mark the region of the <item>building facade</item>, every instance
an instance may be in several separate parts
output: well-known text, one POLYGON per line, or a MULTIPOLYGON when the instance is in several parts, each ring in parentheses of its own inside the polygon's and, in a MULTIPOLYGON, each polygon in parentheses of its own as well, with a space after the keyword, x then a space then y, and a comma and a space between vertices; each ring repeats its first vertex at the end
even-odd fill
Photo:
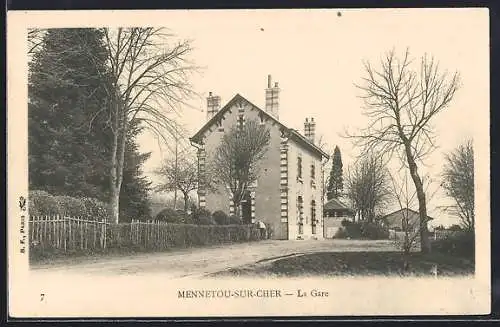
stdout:
POLYGON ((197 148, 199 177, 199 206, 212 211, 220 210, 233 215, 235 211, 229 190, 223 184, 209 190, 206 186, 211 174, 215 173, 216 166, 210 174, 207 169, 223 135, 237 124, 245 125, 245 121, 256 120, 270 130, 270 144, 265 156, 260 162, 260 174, 258 180, 248 188, 239 211, 244 223, 264 222, 272 226, 272 239, 300 239, 323 238, 323 180, 322 161, 328 159, 327 154, 314 144, 315 130, 314 118, 306 119, 304 125, 304 135, 293 129, 288 128, 279 121, 279 88, 277 82, 273 87, 269 75, 266 93, 266 106, 264 110, 256 106, 239 94, 235 95, 224 107, 220 107, 220 98, 210 93, 207 99, 207 121, 190 140, 192 145, 197 148))
POLYGON ((346 205, 340 200, 336 198, 332 198, 324 204, 323 208, 324 226, 324 238, 333 238, 342 225, 342 220, 348 220, 353 221, 354 217, 354 211, 346 205))

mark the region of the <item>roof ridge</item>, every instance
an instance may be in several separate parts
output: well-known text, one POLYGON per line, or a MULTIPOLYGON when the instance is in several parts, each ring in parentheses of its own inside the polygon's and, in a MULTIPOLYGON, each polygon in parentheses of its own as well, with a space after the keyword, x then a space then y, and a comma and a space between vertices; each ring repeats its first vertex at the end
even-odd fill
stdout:
POLYGON ((288 127, 281 121, 253 103, 239 93, 236 93, 225 105, 198 130, 189 140, 196 143, 196 139, 217 120, 221 116, 223 116, 223 112, 227 111, 237 99, 241 99, 247 102, 252 106, 273 120, 284 128, 288 131, 298 136, 309 146, 320 153, 323 156, 328 158, 330 156, 316 145, 309 140, 297 130, 288 127))

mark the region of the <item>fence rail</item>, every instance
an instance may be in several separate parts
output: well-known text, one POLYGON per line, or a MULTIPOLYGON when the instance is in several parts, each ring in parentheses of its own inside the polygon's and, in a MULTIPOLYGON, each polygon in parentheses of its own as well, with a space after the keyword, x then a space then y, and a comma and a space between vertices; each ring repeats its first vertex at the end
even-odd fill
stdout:
POLYGON ((135 248, 159 250, 178 247, 184 247, 239 242, 255 241, 265 238, 257 227, 252 225, 199 225, 173 224, 161 221, 140 221, 134 220, 130 223, 113 224, 103 221, 89 220, 77 217, 45 216, 31 216, 29 222, 30 249, 43 252, 51 250, 59 250, 65 252, 84 251, 98 251, 110 248, 135 248))

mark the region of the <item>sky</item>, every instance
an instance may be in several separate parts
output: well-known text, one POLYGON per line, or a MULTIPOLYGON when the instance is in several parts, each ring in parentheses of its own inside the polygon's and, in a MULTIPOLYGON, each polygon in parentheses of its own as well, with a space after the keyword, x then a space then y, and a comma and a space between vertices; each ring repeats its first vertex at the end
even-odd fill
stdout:
MULTIPOLYGON (((439 60, 442 70, 459 71, 461 78, 461 86, 449 108, 436 117, 433 123, 438 137, 438 148, 420 169, 422 174, 428 174, 435 183, 428 190, 438 189, 440 171, 444 163, 442 156, 467 139, 488 128, 482 119, 489 110, 489 94, 488 21, 484 11, 424 9, 414 10, 375 9, 370 10, 281 10, 201 11, 186 11, 166 12, 163 24, 181 39, 191 39, 194 49, 189 58, 202 69, 190 79, 194 89, 200 96, 190 102, 191 107, 184 108, 179 120, 191 137, 206 121, 206 97, 209 91, 221 96, 222 106, 238 93, 263 109, 268 74, 272 75, 273 82, 278 82, 281 89, 279 115, 282 122, 289 127, 302 131, 305 117, 315 117, 317 134, 333 148, 336 144, 340 147, 345 170, 353 161, 359 150, 339 135, 347 128, 352 131, 365 126, 368 120, 362 115, 362 103, 359 90, 354 86, 364 77, 363 60, 378 66, 382 55, 393 48, 400 55, 408 48, 412 57, 417 59, 427 53, 439 60)), ((163 159, 171 154, 166 147, 160 147, 153 134, 146 132, 139 139, 141 150, 153 152, 144 169, 154 182, 159 178, 151 173, 163 159)), ((439 222, 449 226, 454 220, 435 209, 448 201, 439 189, 430 204, 430 215, 439 215, 439 222)), ((398 166, 394 160, 391 167, 398 166)))

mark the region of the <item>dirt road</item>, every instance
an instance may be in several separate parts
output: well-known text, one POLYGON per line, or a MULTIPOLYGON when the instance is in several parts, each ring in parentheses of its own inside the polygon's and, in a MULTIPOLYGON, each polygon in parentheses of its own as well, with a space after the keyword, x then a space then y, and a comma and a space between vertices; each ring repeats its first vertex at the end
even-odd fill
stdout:
POLYGON ((198 277, 263 260, 270 260, 285 256, 304 253, 328 251, 388 251, 395 250, 391 241, 327 240, 280 241, 272 240, 258 242, 177 250, 171 252, 161 253, 139 254, 131 256, 113 257, 103 257, 95 259, 90 259, 77 263, 62 262, 53 264, 33 265, 31 271, 37 275, 41 275, 57 273, 99 276, 160 274, 170 278, 198 277))

